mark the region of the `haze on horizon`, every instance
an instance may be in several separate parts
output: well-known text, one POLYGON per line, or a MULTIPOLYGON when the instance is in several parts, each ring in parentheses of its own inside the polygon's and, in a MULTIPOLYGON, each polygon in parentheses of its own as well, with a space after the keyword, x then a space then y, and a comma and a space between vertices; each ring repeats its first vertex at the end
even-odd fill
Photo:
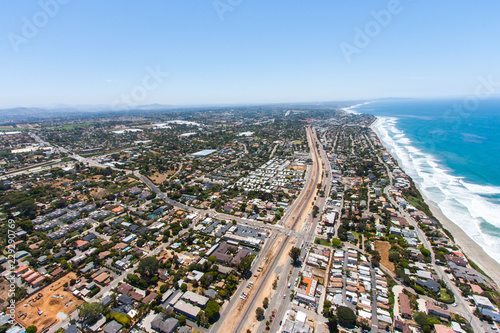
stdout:
POLYGON ((319 101, 373 99, 389 97, 439 97, 473 95, 479 77, 490 78, 494 85, 499 80, 498 63, 500 25, 498 21, 499 1, 488 0, 477 3, 447 0, 431 3, 422 1, 400 0, 362 2, 345 0, 339 1, 291 2, 283 0, 272 1, 216 0, 197 2, 154 0, 147 3, 52 0, 22 2, 4 1, 0 4, 2 69, 0 107, 66 104, 71 105, 134 105, 155 104, 182 105, 307 102, 319 101))

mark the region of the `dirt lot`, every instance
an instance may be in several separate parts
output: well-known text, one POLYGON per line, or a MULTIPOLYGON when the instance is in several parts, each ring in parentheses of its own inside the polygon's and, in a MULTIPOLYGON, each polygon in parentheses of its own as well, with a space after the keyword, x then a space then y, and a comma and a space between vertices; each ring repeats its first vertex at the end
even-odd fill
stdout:
POLYGON ((56 315, 61 312, 68 315, 84 302, 75 297, 72 293, 64 291, 64 283, 68 282, 72 279, 76 279, 76 275, 74 273, 70 273, 48 286, 39 291, 43 296, 40 299, 36 300, 38 293, 36 293, 16 306, 16 320, 25 327, 32 325, 36 326, 40 332, 51 325, 56 321, 62 321, 56 315), (44 312, 42 315, 38 315, 38 309, 44 312), (19 315, 26 313, 26 315, 19 319, 19 315), (59 298, 55 298, 52 296, 59 296, 59 298))
POLYGON ((391 243, 384 241, 375 241, 375 250, 379 252, 381 257, 381 264, 392 272, 394 273, 395 267, 393 263, 389 261, 389 251, 391 247, 391 243))
POLYGON ((113 193, 112 191, 101 188, 99 188, 95 191, 91 191, 90 194, 93 197, 97 199, 101 199, 113 193))
MULTIPOLYGON (((249 315, 246 319, 245 325, 243 328, 242 332, 247 332, 248 328, 251 332, 255 332, 260 324, 255 318, 256 307, 261 307, 264 299, 266 296, 270 300, 275 292, 272 286, 273 282, 275 281, 277 276, 275 272, 272 272, 269 278, 265 283, 265 286, 261 294, 257 295, 257 298, 252 309, 248 313, 249 315)), ((287 243, 284 251, 282 256, 278 260, 277 266, 285 267, 288 260, 290 260, 287 254, 290 250, 292 246, 296 245, 296 239, 292 239, 287 243)), ((277 244, 273 248, 272 253, 271 251, 267 258, 272 258, 272 256, 275 256, 278 250, 278 246, 284 241, 284 235, 281 235, 277 244)), ((255 285, 251 290, 256 290, 255 285)), ((271 268, 270 267, 266 267, 266 270, 271 268)), ((282 276, 281 278, 287 278, 282 276)))
POLYGON ((0 308, 2 308, 3 309, 6 305, 7 307, 7 302, 6 302, 9 297, 9 285, 8 281, 2 279, 0 283, 0 308))
POLYGON ((54 188, 58 188, 62 186, 60 185, 65 182, 67 182, 71 184, 72 183, 74 182, 72 180, 63 178, 63 179, 56 181, 52 182, 51 186, 54 188))
POLYGON ((307 166, 299 165, 292 165, 287 168, 290 169, 291 169, 299 171, 303 171, 307 170, 307 166))
POLYGON ((168 172, 162 173, 155 172, 154 174, 149 176, 152 182, 158 185, 162 184, 165 180, 169 179, 171 175, 172 175, 176 172, 173 170, 169 170, 168 172))

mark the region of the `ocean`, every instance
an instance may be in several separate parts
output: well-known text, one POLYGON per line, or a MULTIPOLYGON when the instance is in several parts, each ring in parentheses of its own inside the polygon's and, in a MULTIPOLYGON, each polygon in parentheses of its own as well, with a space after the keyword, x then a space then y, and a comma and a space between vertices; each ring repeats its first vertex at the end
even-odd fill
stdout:
POLYGON ((402 168, 419 186, 422 191, 446 216, 463 230, 473 239, 495 260, 500 264, 500 97, 471 102, 467 99, 422 100, 406 99, 384 100, 361 104, 348 108, 347 112, 374 114, 378 119, 374 126, 379 131, 382 140, 390 153, 397 158, 402 168))

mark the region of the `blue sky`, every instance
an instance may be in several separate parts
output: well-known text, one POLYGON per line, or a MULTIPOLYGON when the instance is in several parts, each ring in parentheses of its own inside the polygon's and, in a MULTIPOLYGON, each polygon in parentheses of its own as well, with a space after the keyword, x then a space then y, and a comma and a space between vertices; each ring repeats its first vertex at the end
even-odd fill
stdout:
POLYGON ((432 97, 469 95, 473 93, 479 76, 493 75, 499 82, 500 34, 500 0, 486 0, 475 2, 463 0, 426 1, 422 0, 380 1, 344 0, 225 0, 99 1, 52 0, 32 1, 2 0, 0 4, 0 67, 0 107, 65 104, 76 105, 104 104, 111 105, 133 94, 135 104, 158 103, 180 105, 284 102, 304 102, 397 97, 432 97), (368 46, 355 42, 356 31, 370 31, 368 46), (376 23, 373 12, 390 13, 390 22, 376 23), (155 81, 147 75, 156 69, 170 74, 155 81), (344 56, 342 44, 357 48, 349 57, 344 56), (43 9, 42 3, 52 4, 51 10, 43 9))

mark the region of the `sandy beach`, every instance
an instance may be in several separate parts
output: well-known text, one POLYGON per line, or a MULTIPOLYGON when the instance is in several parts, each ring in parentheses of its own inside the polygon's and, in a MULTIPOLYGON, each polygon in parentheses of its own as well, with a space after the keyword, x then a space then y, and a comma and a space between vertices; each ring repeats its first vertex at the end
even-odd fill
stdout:
MULTIPOLYGON (((489 276, 497 285, 497 288, 500 284, 500 264, 488 255, 478 243, 477 243, 470 237, 456 224, 447 217, 444 214, 436 204, 423 194, 419 185, 414 181, 415 184, 433 214, 439 221, 445 229, 446 229, 453 235, 456 245, 461 248, 464 254, 489 276)), ((374 126, 375 122, 370 126, 383 145, 385 143, 381 140, 381 136, 374 126)), ((396 156, 393 156, 398 162, 401 168, 405 170, 402 164, 396 156)))

